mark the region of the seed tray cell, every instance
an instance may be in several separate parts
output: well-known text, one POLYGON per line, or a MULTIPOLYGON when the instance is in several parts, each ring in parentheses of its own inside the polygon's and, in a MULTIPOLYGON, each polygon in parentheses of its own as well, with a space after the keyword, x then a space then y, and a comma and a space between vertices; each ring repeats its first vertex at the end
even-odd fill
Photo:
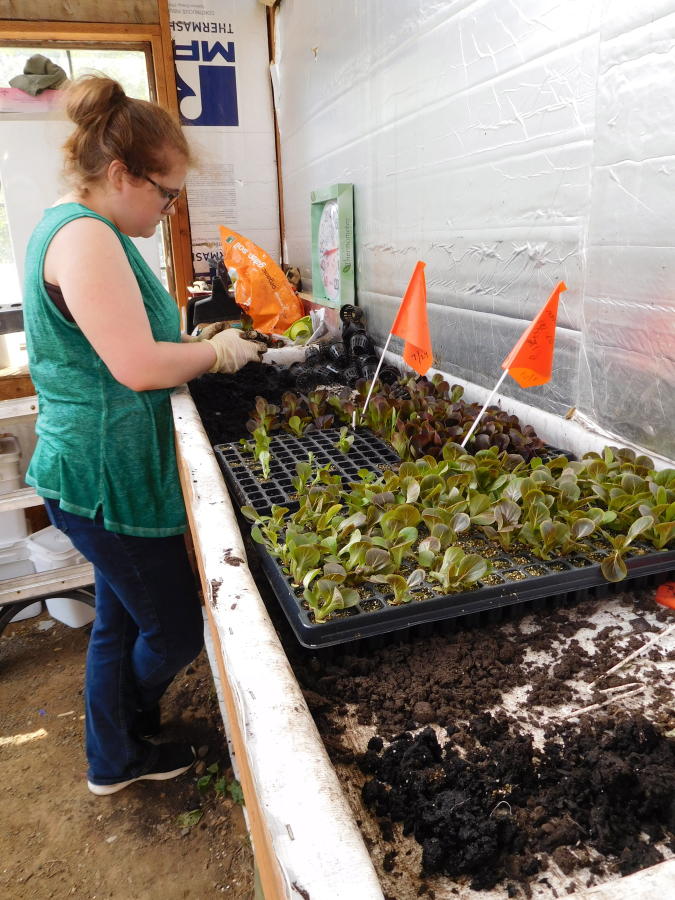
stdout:
POLYGON ((412 627, 418 635, 433 629, 434 622, 444 622, 444 628, 453 628, 452 619, 463 618, 467 623, 484 611, 496 621, 507 607, 522 611, 524 603, 530 603, 534 612, 541 611, 548 601, 557 607, 584 599, 591 590, 599 600, 613 592, 646 586, 650 577, 659 582, 675 578, 675 550, 656 551, 648 545, 636 543, 635 548, 625 560, 628 571, 627 579, 615 585, 606 581, 597 562, 589 557, 597 555, 591 545, 585 553, 543 562, 517 548, 512 554, 501 552, 497 562, 505 564, 472 589, 444 596, 438 583, 425 582, 412 592, 416 599, 400 606, 391 606, 386 586, 368 582, 359 589, 361 597, 356 607, 333 614, 325 623, 317 623, 302 596, 302 591, 294 585, 277 560, 269 555, 262 545, 256 544, 266 574, 300 644, 311 649, 325 648, 344 643, 374 638, 390 633, 404 633, 412 627), (521 562, 516 563, 512 557, 516 555, 521 562))
POLYGON ((214 452, 228 484, 238 504, 252 506, 259 514, 268 514, 274 504, 293 510, 300 506, 292 480, 296 475, 296 462, 306 462, 310 450, 319 464, 331 463, 333 472, 341 476, 344 488, 349 482, 357 480, 360 468, 381 475, 381 468, 397 467, 401 462, 397 454, 386 444, 369 432, 363 431, 355 433, 352 446, 347 455, 335 448, 340 433, 339 429, 329 429, 324 431, 309 433, 300 438, 285 434, 273 436, 270 447, 271 460, 269 480, 263 479, 261 465, 238 444, 222 444, 214 446, 214 452))

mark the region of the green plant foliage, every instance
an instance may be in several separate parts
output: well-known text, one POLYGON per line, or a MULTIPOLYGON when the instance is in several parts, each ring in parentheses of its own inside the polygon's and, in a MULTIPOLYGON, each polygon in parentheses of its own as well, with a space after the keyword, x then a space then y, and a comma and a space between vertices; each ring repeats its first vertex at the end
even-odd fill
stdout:
POLYGON ((243 791, 240 782, 235 779, 227 786, 227 790, 235 804, 243 806, 245 803, 243 791))
POLYGON ((203 815, 203 810, 199 809, 180 814, 175 818, 174 822, 175 826, 182 829, 185 828, 190 828, 197 824, 201 819, 203 815))
POLYGON ((339 449, 342 453, 347 454, 354 442, 354 434, 349 434, 349 430, 347 426, 343 426, 340 430, 340 436, 338 442, 334 445, 336 449, 339 449))
POLYGON ((626 558, 638 540, 660 550, 675 542, 675 469, 656 473, 647 459, 616 448, 607 448, 602 456, 590 454, 581 461, 570 462, 563 456, 545 463, 539 458, 515 463, 508 452, 492 447, 470 456, 455 443, 445 446, 441 460, 429 454, 400 464, 398 471, 385 471, 381 476, 362 469, 357 480, 344 488, 328 466, 317 466, 312 458, 296 466, 300 508, 293 513, 275 506, 267 517, 245 506, 242 511, 253 523, 252 536, 276 558, 295 584, 303 587, 303 598, 319 623, 359 601, 357 590, 368 583, 388 586, 391 604, 409 603, 423 581, 446 593, 474 590, 492 570, 491 562, 476 553, 465 553, 461 540, 480 531, 499 548, 510 551, 522 547, 543 561, 596 550, 598 540, 612 548, 600 565, 605 578, 615 582, 627 576, 626 558))

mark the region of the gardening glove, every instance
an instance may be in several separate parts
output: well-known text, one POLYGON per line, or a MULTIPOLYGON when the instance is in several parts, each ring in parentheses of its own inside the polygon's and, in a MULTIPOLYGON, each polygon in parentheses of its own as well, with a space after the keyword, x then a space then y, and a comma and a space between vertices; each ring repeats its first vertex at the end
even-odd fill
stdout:
POLYGON ((217 356, 215 364, 208 371, 212 373, 223 373, 232 374, 236 372, 250 361, 260 361, 267 348, 264 344, 253 341, 243 340, 238 330, 228 328, 217 333, 206 341, 213 346, 217 356))
POLYGON ((225 330, 230 328, 229 323, 222 321, 202 326, 195 338, 199 341, 208 340, 225 330))

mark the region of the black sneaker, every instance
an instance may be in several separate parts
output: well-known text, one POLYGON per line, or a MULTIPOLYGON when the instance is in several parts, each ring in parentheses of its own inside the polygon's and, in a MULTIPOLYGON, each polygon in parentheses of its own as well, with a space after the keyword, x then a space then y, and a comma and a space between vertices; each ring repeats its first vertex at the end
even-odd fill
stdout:
POLYGON ((141 739, 147 739, 155 737, 161 732, 161 713, 160 706, 158 705, 150 710, 138 710, 136 716, 132 730, 134 735, 141 739))
POLYGON ((167 780, 178 776, 189 770, 196 760, 196 754, 194 749, 190 744, 172 743, 164 743, 157 746, 159 753, 156 761, 147 773, 132 779, 113 784, 103 785, 98 785, 88 781, 89 790, 96 795, 108 795, 119 791, 138 780, 167 780))

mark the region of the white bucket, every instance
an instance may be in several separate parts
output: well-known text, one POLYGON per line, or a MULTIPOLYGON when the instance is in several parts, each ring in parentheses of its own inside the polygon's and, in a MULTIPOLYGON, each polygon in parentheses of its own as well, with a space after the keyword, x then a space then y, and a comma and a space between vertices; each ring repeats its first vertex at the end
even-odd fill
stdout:
POLYGON ((95 618, 95 609, 84 603, 70 598, 60 598, 56 597, 45 600, 47 609, 52 617, 72 628, 79 628, 92 622, 95 618))
POLYGON ((42 613, 42 601, 38 601, 26 607, 10 620, 10 624, 19 622, 31 618, 36 617, 42 613))
POLYGON ((25 558, 7 562, 0 563, 0 582, 8 579, 20 577, 33 574, 37 571, 33 561, 29 558, 25 558))
POLYGON ((27 527, 25 513, 23 508, 0 513, 0 549, 5 549, 13 545, 27 537, 27 527))
POLYGON ((0 479, 0 495, 21 489, 22 485, 22 479, 18 473, 14 478, 0 479))
POLYGON ((27 543, 31 558, 34 563, 37 572, 42 572, 60 568, 82 564, 87 560, 74 548, 69 538, 62 532, 52 525, 27 537, 27 543))
MULTIPOLYGON (((0 550, 0 581, 10 578, 19 577, 35 573, 35 566, 30 557, 25 541, 21 541, 6 550, 0 550)), ((9 621, 13 623, 37 616, 42 612, 42 601, 37 601, 19 612, 9 621)))

